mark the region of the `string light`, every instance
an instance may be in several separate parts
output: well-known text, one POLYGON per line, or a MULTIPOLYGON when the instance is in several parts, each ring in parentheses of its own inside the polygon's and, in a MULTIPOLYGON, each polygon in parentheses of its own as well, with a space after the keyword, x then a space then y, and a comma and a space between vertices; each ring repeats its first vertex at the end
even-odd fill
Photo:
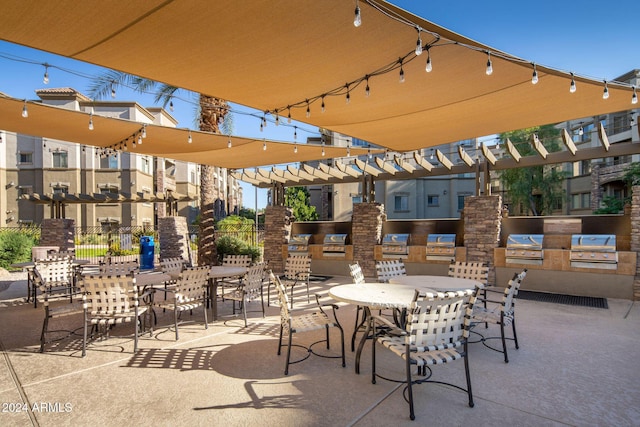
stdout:
POLYGON ((347 151, 346 149, 347 156, 350 156, 350 142, 351 141, 347 140, 347 151))
POLYGON ((228 137, 227 148, 232 148, 232 142, 230 136, 228 137))
POLYGON ((27 118, 29 114, 28 115, 27 102, 25 99, 22 111, 22 116, 23 118, 27 118))
POLYGON ((143 141, 142 140, 143 137, 141 133, 140 135, 139 133, 137 141, 138 143, 138 145, 142 145, 143 141))
POLYGON ((571 72, 571 77, 570 90, 569 88, 570 93, 575 93, 576 91, 576 84, 573 72, 571 72))
POLYGON ((93 117, 93 108, 92 111, 90 113, 90 117, 88 127, 89 130, 94 130, 93 117))
POLYGON ((326 156, 325 155, 325 143, 323 139, 322 143, 322 147, 321 152, 322 157, 326 156))
POLYGON ((358 0, 356 0, 355 14, 353 23, 355 27, 360 27, 362 22, 361 18, 361 14, 358 2, 358 0))
POLYGON ((531 81, 534 85, 538 83, 539 79, 538 80, 538 75, 536 67, 536 66, 535 62, 533 65, 533 70, 532 79, 531 81))
POLYGON ((266 151, 267 150, 267 146, 266 141, 263 141, 263 148, 262 146, 263 151, 266 151))
POLYGON ((349 104, 350 102, 350 93, 349 84, 347 84, 345 85, 346 91, 346 95, 345 100, 346 98, 346 104, 349 104))
POLYGON ((116 81, 112 81, 111 84, 111 97, 114 98, 116 97, 115 82, 116 81))
POLYGON ((487 58, 486 75, 491 75, 493 72, 492 63, 490 55, 490 52, 487 52, 487 58))
POLYGON ((146 128, 146 124, 144 124, 142 129, 141 134, 142 138, 146 138, 147 137, 146 128))
POLYGON ((294 143, 294 152, 296 155, 298 151, 297 144, 298 143, 294 143))
POLYGON ((604 99, 608 99, 609 97, 609 92, 607 82, 605 79, 604 84, 604 89, 602 97, 604 99))
POLYGON ((582 122, 580 122, 580 126, 578 130, 578 135, 581 136, 584 134, 584 130, 582 124, 582 122))
POLYGON ((309 118, 311 114, 310 112, 310 108, 309 101, 307 100, 306 117, 309 118))
POLYGON ((433 160, 434 158, 434 150, 432 147, 430 155, 430 160, 433 160))
POLYGON ((279 116, 277 112, 276 111, 275 121, 275 125, 278 126, 279 124, 279 116))
POLYGON ((638 103, 638 99, 636 87, 634 85, 633 90, 633 92, 631 102, 631 104, 635 104, 634 105, 638 103))
POLYGON ((45 63, 45 70, 43 78, 43 83, 46 85, 48 85, 50 80, 49 81, 49 76, 48 71, 49 65, 45 63))
POLYGON ((294 126, 294 136, 293 134, 294 140, 297 140, 297 126, 294 126))
POLYGON ((403 68, 402 60, 400 60, 400 66, 399 77, 399 81, 400 83, 404 83, 405 81, 405 74, 403 68))
POLYGON ((172 112, 174 111, 174 105, 172 100, 171 100, 169 105, 171 113, 172 112))
POLYGON ((430 54, 430 49, 427 49, 427 58, 425 70, 428 74, 429 73, 432 71, 432 62, 430 54))
POLYGON ((291 115, 290 108, 292 107, 288 106, 287 107, 288 111, 287 120, 288 123, 291 123, 291 115))
POLYGON ((417 33, 418 31, 418 36, 416 44, 415 52, 416 56, 417 56, 421 55, 423 51, 422 44, 421 35, 421 31, 420 27, 416 27, 417 33))
POLYGON ((189 130, 188 135, 188 142, 189 144, 193 142, 191 131, 192 130, 189 130))
POLYGON ((324 113, 325 111, 325 100, 324 102, 325 95, 323 95, 321 99, 321 112, 324 113))
POLYGON ((368 159, 371 160, 372 158, 371 148, 369 144, 368 149, 368 151, 367 156, 368 154, 368 159))
POLYGON ((369 77, 368 74, 366 77, 366 79, 365 96, 368 97, 370 96, 369 77))

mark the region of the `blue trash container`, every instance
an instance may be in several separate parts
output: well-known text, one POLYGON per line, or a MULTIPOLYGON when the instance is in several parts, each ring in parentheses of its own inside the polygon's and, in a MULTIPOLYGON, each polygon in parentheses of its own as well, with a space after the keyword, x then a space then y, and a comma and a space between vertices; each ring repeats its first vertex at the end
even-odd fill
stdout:
POLYGON ((141 270, 154 268, 154 240, 153 236, 142 236, 140 239, 140 268, 141 270))

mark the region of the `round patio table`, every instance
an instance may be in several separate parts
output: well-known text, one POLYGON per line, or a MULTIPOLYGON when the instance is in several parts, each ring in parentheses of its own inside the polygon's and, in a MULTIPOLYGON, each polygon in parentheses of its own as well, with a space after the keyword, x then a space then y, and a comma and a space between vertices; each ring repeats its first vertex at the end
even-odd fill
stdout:
POLYGON ((217 292, 218 280, 220 279, 232 277, 240 277, 245 276, 248 270, 246 267, 228 266, 212 266, 210 270, 211 285, 210 286, 210 298, 212 309, 212 317, 215 322, 217 319, 217 292))

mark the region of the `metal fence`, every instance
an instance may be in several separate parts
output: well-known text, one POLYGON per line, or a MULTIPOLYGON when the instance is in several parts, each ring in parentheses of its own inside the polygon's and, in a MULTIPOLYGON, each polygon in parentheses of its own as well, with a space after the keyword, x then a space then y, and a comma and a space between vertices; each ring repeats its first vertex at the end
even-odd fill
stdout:
MULTIPOLYGON (((157 263, 162 243, 159 239, 159 233, 155 227, 143 226, 114 226, 100 226, 76 227, 74 233, 75 253, 77 258, 89 260, 93 264, 98 264, 108 258, 114 261, 121 261, 138 258, 140 249, 140 236, 152 236, 154 240, 154 247, 155 257, 157 263)), ((235 229, 215 230, 216 239, 226 236, 234 237, 251 246, 261 246, 264 239, 264 224, 244 226, 235 229)), ((10 227, 0 228, 0 233, 11 232, 23 233, 32 238, 37 246, 40 237, 41 229, 39 225, 32 225, 28 227, 10 227)), ((193 259, 197 259, 198 226, 189 226, 189 234, 193 259)))

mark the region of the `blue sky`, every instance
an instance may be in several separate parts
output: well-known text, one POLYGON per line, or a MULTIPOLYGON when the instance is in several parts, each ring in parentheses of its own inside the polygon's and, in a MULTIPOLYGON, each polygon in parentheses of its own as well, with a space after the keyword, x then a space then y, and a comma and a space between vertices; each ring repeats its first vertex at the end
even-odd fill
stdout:
MULTIPOLYGON (((601 80, 611 80, 635 68, 640 68, 640 41, 637 18, 640 7, 636 1, 621 0, 610 4, 592 0, 570 1, 563 0, 513 1, 476 1, 436 2, 417 0, 390 0, 396 5, 438 25, 497 49, 542 65, 601 80)), ((101 68, 0 41, 0 91, 17 98, 36 99, 34 91, 44 87, 72 87, 82 92, 87 92, 92 79, 85 77, 100 74, 101 68), (48 86, 43 84, 44 67, 37 65, 46 62, 73 72, 64 72, 57 69, 49 69, 50 82, 48 86), (18 57, 37 64, 9 61, 4 56, 18 57)), ((238 113, 233 116, 235 135, 293 141, 293 129, 281 126, 268 126, 264 132, 259 131, 260 120, 238 113)), ((194 127, 195 106, 191 103, 176 100, 173 115, 178 119, 180 127, 194 127)), ((154 99, 120 88, 115 99, 126 101, 137 101, 144 106, 152 106, 154 99)), ((255 208, 255 193, 252 185, 244 184, 244 206, 255 208)), ((314 135, 315 127, 299 124, 298 140, 314 135)), ((266 206, 266 190, 257 190, 258 208, 266 206)), ((242 112, 251 113, 247 108, 237 109, 242 112)), ((363 26, 366 22, 366 15, 362 15, 363 26)))

